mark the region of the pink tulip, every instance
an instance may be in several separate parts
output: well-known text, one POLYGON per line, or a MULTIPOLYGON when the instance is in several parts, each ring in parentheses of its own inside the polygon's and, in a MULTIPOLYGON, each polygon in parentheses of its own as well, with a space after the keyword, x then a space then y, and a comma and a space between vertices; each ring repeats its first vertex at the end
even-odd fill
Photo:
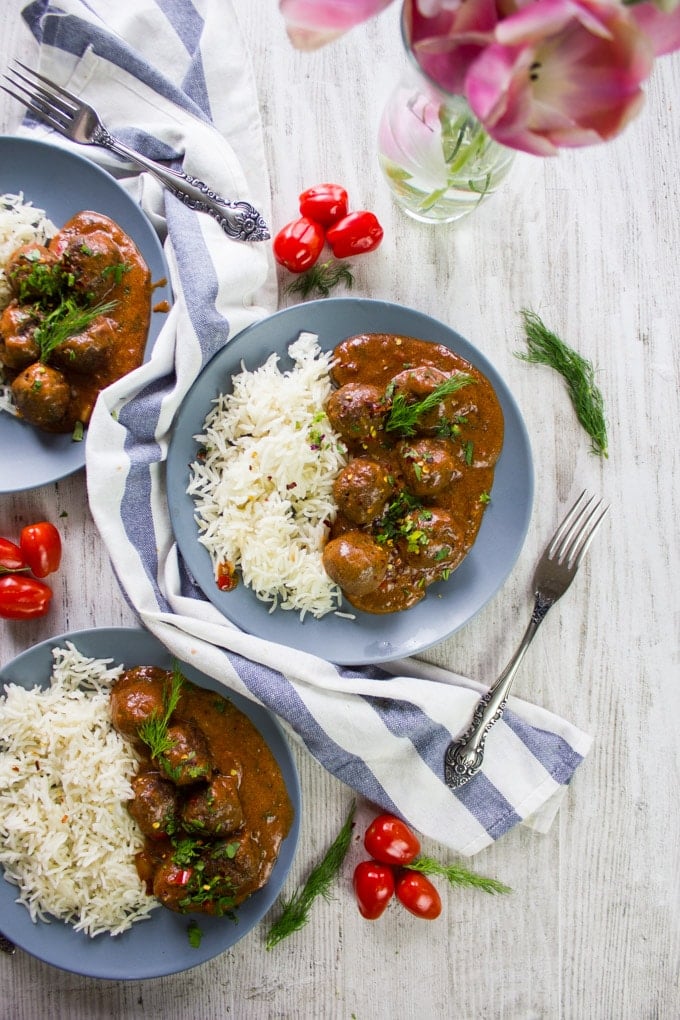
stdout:
POLYGON ((493 31, 498 21, 496 0, 407 0, 404 7, 404 35, 420 67, 436 83, 447 92, 462 95, 468 69, 486 45, 493 41, 493 31))
POLYGON ((492 137, 503 144, 538 155, 555 155, 560 147, 582 146, 614 138, 638 112, 644 100, 641 85, 652 69, 654 52, 649 38, 639 31, 629 9, 613 0, 541 0, 523 7, 497 24, 494 33, 495 41, 480 53, 468 72, 464 89, 471 107, 492 137))
POLYGON ((676 0, 672 5, 669 1, 667 9, 662 6, 661 2, 655 3, 648 2, 636 4, 628 8, 630 14, 640 29, 651 39, 656 56, 664 55, 674 51, 680 49, 680 9, 676 0))
POLYGON ((286 27, 290 40, 297 49, 310 50, 321 47, 354 27, 376 15, 390 4, 393 0, 279 0, 279 7, 286 23, 286 27))

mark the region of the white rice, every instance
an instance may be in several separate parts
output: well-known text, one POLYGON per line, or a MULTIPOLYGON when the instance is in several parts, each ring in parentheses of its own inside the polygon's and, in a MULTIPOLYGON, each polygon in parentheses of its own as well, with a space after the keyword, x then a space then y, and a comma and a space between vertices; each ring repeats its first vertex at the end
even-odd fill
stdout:
POLYGON ((5 871, 5 879, 19 888, 17 901, 27 907, 33 922, 59 918, 92 937, 105 932, 115 936, 148 915, 159 903, 147 894, 135 868, 134 856, 143 846, 143 837, 123 803, 132 797, 130 781, 138 764, 128 744, 111 726, 109 710, 109 689, 123 667, 110 668, 110 661, 83 657, 70 642, 55 651, 50 687, 29 689, 9 684, 0 700, 0 861, 5 871))
POLYGON ((233 377, 233 393, 220 395, 205 422, 203 434, 195 437, 201 444, 205 455, 192 464, 188 491, 195 501, 199 540, 209 551, 215 573, 225 561, 239 568, 244 584, 252 589, 259 599, 279 608, 320 617, 339 608, 343 594, 323 569, 322 554, 336 510, 331 490, 335 476, 347 461, 346 447, 330 425, 323 408, 332 388, 329 373, 332 354, 322 352, 313 333, 303 333, 287 350, 295 366, 282 374, 275 353, 256 371, 245 370, 233 377))
MULTIPOLYGON (((0 196, 0 313, 9 302, 11 295, 4 271, 9 257, 21 245, 33 242, 44 244, 57 232, 57 228, 49 219, 44 210, 32 206, 30 202, 24 202, 22 193, 16 195, 7 193, 0 196)), ((3 368, 0 362, 0 409, 16 415, 9 385, 4 382, 3 368)))

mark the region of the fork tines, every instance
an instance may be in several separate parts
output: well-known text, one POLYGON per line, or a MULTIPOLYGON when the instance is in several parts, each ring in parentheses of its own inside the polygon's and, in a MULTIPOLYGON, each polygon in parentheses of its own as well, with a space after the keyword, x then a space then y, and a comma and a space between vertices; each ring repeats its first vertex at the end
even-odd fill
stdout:
POLYGON ((42 75, 32 70, 20 61, 16 60, 15 64, 29 74, 30 78, 14 67, 9 68, 9 74, 5 73, 3 77, 18 93, 0 83, 3 90, 57 130, 66 131, 77 108, 72 102, 73 98, 71 94, 42 75), (43 82, 46 87, 38 83, 43 82))
POLYGON ((561 563, 566 561, 566 565, 570 568, 574 565, 578 566, 589 547, 599 526, 609 509, 609 505, 602 500, 584 490, 568 513, 553 537, 548 550, 548 557, 557 559, 561 563))

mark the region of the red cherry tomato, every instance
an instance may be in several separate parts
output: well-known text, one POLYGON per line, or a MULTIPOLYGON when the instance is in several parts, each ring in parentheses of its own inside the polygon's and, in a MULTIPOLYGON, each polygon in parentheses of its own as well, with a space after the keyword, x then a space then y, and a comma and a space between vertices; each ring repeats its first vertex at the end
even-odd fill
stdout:
POLYGON ((369 211, 357 211, 349 214, 337 222, 327 231, 326 238, 336 258, 344 258, 372 251, 381 243, 384 233, 383 229, 375 215, 369 211))
POLYGON ((307 189, 299 196, 299 207, 301 215, 316 221, 326 227, 330 226, 347 215, 348 209, 348 194, 346 190, 338 185, 330 183, 323 183, 307 189))
POLYGON ((375 859, 384 863, 396 865, 405 865, 411 863, 420 852, 420 843, 417 837, 401 819, 389 814, 381 814, 373 820, 366 831, 364 838, 364 845, 368 853, 375 859))
POLYGON ((394 893, 395 885, 393 872, 390 867, 379 862, 373 861, 362 861, 356 866, 353 877, 353 887, 361 915, 366 919, 374 920, 382 915, 394 893))
POLYGON ((441 899, 437 890, 425 875, 408 869, 401 873, 396 882, 395 889, 396 897, 409 912, 420 918, 432 920, 439 916, 442 908, 441 899))
POLYGON ((7 539, 0 537, 0 574, 9 573, 25 570, 27 566, 20 548, 14 543, 7 539))
POLYGON ((16 574, 8 574, 0 577, 0 617, 13 620, 30 619, 43 616, 48 612, 52 596, 52 590, 44 583, 36 579, 16 574))
POLYGON ((303 216, 289 223, 281 229, 275 237, 273 243, 273 250, 276 260, 290 271, 294 273, 300 273, 305 271, 315 264, 323 248, 325 237, 323 227, 313 220, 303 216))
POLYGON ((56 528, 50 522, 41 522, 23 527, 20 537, 20 548, 26 562, 35 576, 39 578, 43 578, 56 571, 60 566, 62 548, 60 535, 56 528))

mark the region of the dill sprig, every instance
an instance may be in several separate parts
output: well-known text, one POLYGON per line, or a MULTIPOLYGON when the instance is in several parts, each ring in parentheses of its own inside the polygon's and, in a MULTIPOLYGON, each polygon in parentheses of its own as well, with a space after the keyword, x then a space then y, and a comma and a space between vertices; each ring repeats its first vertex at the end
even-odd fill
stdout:
POLYGON ((107 302, 92 306, 78 306, 72 298, 64 298, 57 307, 46 315, 35 331, 35 339, 40 351, 40 360, 45 363, 53 351, 68 339, 81 333, 98 317, 106 314, 115 307, 116 301, 107 302))
POLYGON ((341 262, 332 259, 324 263, 315 265, 292 281, 285 290, 286 294, 299 294, 304 300, 311 294, 319 294, 324 297, 329 296, 331 290, 335 288, 338 284, 343 283, 347 289, 352 289, 354 278, 349 266, 341 262))
POLYGON ((521 313, 526 334, 528 352, 516 352, 517 357, 528 362, 548 365, 563 376, 578 420, 590 437, 592 453, 608 458, 608 441, 603 396, 595 381, 595 373, 592 363, 570 347, 547 328, 536 313, 523 309, 521 313))
POLYGON ((392 399, 392 405, 385 424, 386 431, 396 431, 408 436, 415 435, 418 421, 424 414, 433 409, 447 396, 474 382, 473 376, 463 373, 458 373, 451 376, 420 401, 409 403, 403 393, 396 393, 392 399))
POLYGON ((404 867, 428 875, 438 875, 446 878, 450 885, 476 888, 491 894, 504 894, 512 892, 511 888, 494 879, 483 876, 469 870, 457 864, 444 865, 432 858, 423 856, 417 858, 404 867))
POLYGON ((320 895, 328 900, 331 886, 339 872, 350 845, 355 809, 353 801, 346 819, 338 835, 322 859, 310 873, 303 887, 289 900, 282 900, 282 913, 270 928, 266 940, 266 948, 269 950, 289 935, 300 929, 307 923, 311 907, 315 899, 320 895))
POLYGON ((165 688, 163 697, 164 709, 162 716, 156 712, 138 728, 138 736, 150 748, 152 758, 160 758, 173 748, 173 743, 167 736, 168 724, 181 696, 184 679, 177 665, 175 663, 170 686, 165 688))

